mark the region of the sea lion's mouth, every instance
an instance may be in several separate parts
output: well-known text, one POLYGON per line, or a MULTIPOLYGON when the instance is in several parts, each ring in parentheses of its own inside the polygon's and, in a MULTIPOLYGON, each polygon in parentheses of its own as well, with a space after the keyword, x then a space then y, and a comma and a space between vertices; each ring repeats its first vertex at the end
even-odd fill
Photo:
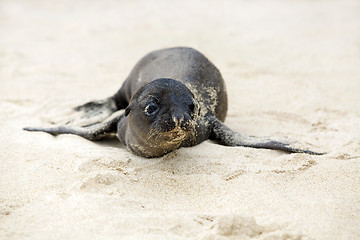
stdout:
POLYGON ((158 138, 160 138, 166 141, 171 142, 175 142, 182 141, 188 137, 189 133, 188 131, 183 130, 180 126, 176 126, 173 130, 167 132, 159 133, 158 138))
POLYGON ((166 151, 171 150, 178 148, 185 142, 191 142, 195 141, 195 128, 194 121, 186 121, 188 122, 180 121, 175 121, 175 127, 167 131, 163 131, 163 129, 158 129, 154 126, 148 134, 147 142, 152 146, 159 148, 166 149, 166 151))
POLYGON ((151 131, 148 136, 148 141, 153 141, 157 144, 164 145, 176 145, 180 144, 191 135, 191 130, 181 128, 180 125, 176 125, 176 127, 171 130, 166 132, 156 131, 151 131))

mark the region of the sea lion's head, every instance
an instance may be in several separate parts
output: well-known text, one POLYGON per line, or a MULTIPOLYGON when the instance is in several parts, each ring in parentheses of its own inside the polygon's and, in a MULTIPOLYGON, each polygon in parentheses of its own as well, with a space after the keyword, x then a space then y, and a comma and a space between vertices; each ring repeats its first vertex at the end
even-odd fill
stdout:
POLYGON ((134 151, 142 150, 142 155, 149 156, 160 156, 181 146, 184 141, 190 141, 194 138, 195 130, 195 120, 198 109, 198 105, 191 91, 183 84, 173 79, 166 78, 162 78, 153 81, 139 89, 134 95, 125 111, 125 115, 128 119, 128 126, 132 135, 131 137, 136 138, 136 145, 130 146, 132 148, 138 148, 134 151))

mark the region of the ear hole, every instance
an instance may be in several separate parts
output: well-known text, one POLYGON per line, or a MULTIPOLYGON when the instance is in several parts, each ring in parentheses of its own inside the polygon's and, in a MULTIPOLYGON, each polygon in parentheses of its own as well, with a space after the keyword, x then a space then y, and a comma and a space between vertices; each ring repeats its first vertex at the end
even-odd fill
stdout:
POLYGON ((133 108, 134 106, 134 102, 132 102, 126 107, 125 112, 125 116, 128 116, 130 112, 133 108))
POLYGON ((125 110, 125 116, 128 116, 129 114, 131 109, 129 105, 125 110))

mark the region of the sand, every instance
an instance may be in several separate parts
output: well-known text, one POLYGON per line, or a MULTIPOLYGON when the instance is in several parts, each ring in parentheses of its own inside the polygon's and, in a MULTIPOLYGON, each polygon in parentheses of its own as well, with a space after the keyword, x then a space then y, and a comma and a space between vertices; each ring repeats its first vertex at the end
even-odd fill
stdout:
POLYGON ((360 1, 257 1, 125 1, 70 1, 1 0, 0 8, 0 239, 200 239, 204 240, 247 239, 360 239, 360 1), (56 137, 43 133, 32 133, 21 130, 25 126, 44 126, 63 121, 70 116, 72 107, 91 100, 105 98, 115 93, 138 59, 150 51, 172 46, 191 46, 203 52, 220 70, 226 82, 229 96, 229 109, 226 125, 244 134, 267 136, 285 136, 295 139, 313 149, 329 152, 325 155, 288 154, 277 151, 221 146, 208 141, 191 148, 183 148, 158 159, 146 159, 132 155, 114 137, 97 143, 76 136, 64 135, 56 137))

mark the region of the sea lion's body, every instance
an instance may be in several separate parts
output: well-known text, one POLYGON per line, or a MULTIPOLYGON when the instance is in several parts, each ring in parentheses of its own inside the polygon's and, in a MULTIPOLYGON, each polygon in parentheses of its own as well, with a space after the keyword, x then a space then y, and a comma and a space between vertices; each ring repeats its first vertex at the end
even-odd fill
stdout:
POLYGON ((84 113, 84 117, 90 119, 95 116, 95 119, 84 127, 76 127, 64 126, 52 128, 24 128, 30 131, 44 131, 54 135, 66 133, 79 135, 91 140, 97 140, 115 131, 119 139, 131 152, 144 157, 159 157, 180 147, 187 147, 196 145, 208 139, 212 139, 227 146, 241 146, 282 150, 290 152, 300 152, 314 154, 318 153, 291 147, 290 144, 267 138, 251 137, 244 136, 231 130, 223 124, 227 111, 227 94, 223 79, 219 71, 203 54, 192 48, 171 48, 152 52, 143 57, 135 66, 117 93, 111 97, 100 101, 90 102, 74 109, 84 113), (126 112, 103 121, 108 116, 124 108, 126 112))

